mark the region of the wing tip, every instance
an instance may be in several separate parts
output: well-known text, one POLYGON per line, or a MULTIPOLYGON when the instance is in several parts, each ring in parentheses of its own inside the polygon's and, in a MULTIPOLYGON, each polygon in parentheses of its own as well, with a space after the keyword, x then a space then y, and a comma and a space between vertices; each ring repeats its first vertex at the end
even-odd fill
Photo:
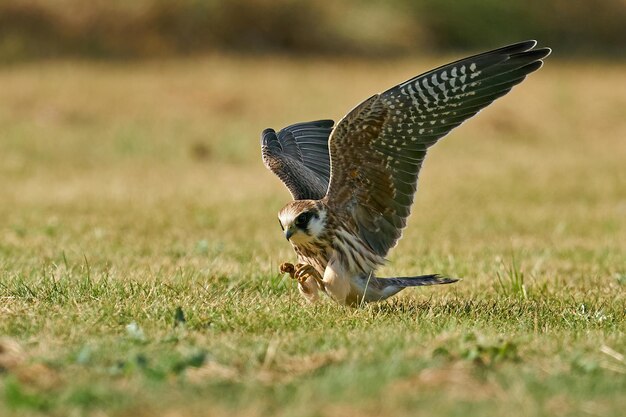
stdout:
POLYGON ((532 50, 538 43, 538 41, 534 39, 530 39, 528 40, 522 41, 509 45, 509 47, 526 51, 532 50))
POLYGON ((508 45, 489 51, 470 57, 463 59, 471 59, 477 57, 484 57, 496 55, 507 56, 510 58, 517 57, 531 57, 539 60, 544 59, 552 53, 552 49, 548 47, 535 48, 538 44, 537 40, 533 39, 519 42, 508 45))
POLYGON ((527 59, 540 60, 544 59, 549 56, 552 50, 546 47, 541 48, 533 49, 526 51, 510 54, 509 58, 523 58, 527 59))
POLYGON ((535 50, 538 51, 542 51, 543 53, 543 55, 538 59, 544 59, 551 55, 552 51, 553 50, 549 47, 542 47, 535 50))
POLYGON ((268 145, 270 141, 277 140, 277 138, 275 130, 271 128, 267 128, 262 131, 260 141, 261 141, 261 145, 264 146, 268 145))

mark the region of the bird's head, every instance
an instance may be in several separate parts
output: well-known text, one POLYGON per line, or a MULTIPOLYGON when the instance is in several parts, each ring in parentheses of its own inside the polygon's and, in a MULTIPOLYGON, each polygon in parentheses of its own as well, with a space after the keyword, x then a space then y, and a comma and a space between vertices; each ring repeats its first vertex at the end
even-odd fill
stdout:
POLYGON ((280 225, 285 234, 286 238, 295 244, 307 243, 315 239, 321 235, 325 228, 327 215, 326 209, 318 202, 313 200, 297 200, 291 202, 281 209, 278 215, 280 225))

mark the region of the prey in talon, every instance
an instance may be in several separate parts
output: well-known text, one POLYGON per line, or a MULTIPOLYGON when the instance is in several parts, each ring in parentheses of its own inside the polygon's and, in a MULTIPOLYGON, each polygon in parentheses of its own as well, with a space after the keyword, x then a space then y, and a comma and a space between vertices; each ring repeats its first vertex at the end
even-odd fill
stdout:
MULTIPOLYGON (((529 74, 539 69, 550 52, 550 48, 536 48, 536 41, 525 41, 465 58, 419 75, 367 99, 354 108, 336 124, 331 119, 293 124, 277 132, 266 128, 261 135, 262 158, 266 167, 276 174, 289 190, 294 200, 281 209, 278 215, 280 225, 297 256, 298 264, 283 263, 280 270, 297 280, 300 292, 310 301, 317 301, 319 293, 325 293, 340 304, 352 305, 386 299, 407 287, 454 283, 457 279, 433 274, 387 278, 377 277, 374 272, 385 263, 388 253, 398 243, 409 217, 417 187, 418 176, 429 148, 452 130, 507 93, 529 74)), ((426 206, 420 210, 434 209, 426 206)))

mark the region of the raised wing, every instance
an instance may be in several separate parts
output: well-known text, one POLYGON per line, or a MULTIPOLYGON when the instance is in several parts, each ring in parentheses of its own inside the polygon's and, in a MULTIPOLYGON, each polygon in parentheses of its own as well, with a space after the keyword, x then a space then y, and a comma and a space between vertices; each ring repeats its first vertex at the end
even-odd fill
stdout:
POLYGON ((290 191, 294 200, 309 199, 321 199, 327 192, 330 174, 330 165, 328 145, 328 139, 334 123, 331 119, 300 123, 289 126, 276 133, 273 129, 265 129, 261 136, 262 159, 266 167, 278 176, 290 191))
POLYGON ((529 74, 542 66, 542 59, 549 55, 551 49, 545 48, 534 49, 536 41, 526 41, 460 60, 420 75, 368 99, 354 109, 338 123, 329 141, 331 161, 331 180, 326 198, 328 205, 354 219, 360 236, 376 254, 384 257, 397 242, 406 223, 416 190, 418 175, 428 148, 456 127, 498 98, 504 95, 529 74))

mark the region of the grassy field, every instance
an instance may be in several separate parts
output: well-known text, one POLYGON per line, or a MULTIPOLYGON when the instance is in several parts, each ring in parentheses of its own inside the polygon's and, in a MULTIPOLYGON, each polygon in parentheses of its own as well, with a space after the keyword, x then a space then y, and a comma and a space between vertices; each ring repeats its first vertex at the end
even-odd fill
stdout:
POLYGON ((290 197, 278 180, 261 165, 258 141, 262 128, 318 118, 340 118, 352 106, 372 94, 451 58, 386 62, 265 59, 218 57, 197 60, 133 63, 52 62, 0 68, 0 415, 113 416, 396 416, 618 416, 626 409, 626 100, 626 66, 604 62, 571 63, 551 58, 540 72, 438 144, 427 157, 409 227, 381 274, 438 273, 465 278, 455 285, 404 291, 392 301, 351 310, 326 302, 311 307, 300 300, 294 283, 276 273, 279 263, 295 259, 277 224, 276 213, 290 197))

